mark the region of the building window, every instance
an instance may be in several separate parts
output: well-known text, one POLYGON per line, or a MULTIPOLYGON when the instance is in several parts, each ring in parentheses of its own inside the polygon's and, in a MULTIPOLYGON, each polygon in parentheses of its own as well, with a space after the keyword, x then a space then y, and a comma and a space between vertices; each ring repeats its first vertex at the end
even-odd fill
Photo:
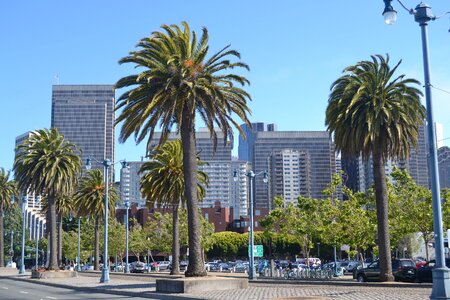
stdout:
POLYGON ((260 210, 255 210, 255 214, 256 216, 260 216, 261 213, 260 210))
POLYGON ((205 217, 204 215, 206 221, 209 221, 209 214, 207 213, 205 213, 205 217))

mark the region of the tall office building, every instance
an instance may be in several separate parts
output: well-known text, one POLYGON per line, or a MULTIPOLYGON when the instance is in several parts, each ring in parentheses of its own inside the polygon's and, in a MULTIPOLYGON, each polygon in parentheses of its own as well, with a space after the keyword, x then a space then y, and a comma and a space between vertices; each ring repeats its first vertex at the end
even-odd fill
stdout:
MULTIPOLYGON (((196 149, 199 156, 202 161, 207 162, 207 164, 199 165, 198 169, 207 173, 209 178, 209 184, 206 190, 206 195, 199 205, 200 207, 207 208, 214 207, 216 200, 220 202, 222 207, 231 207, 231 192, 232 174, 233 172, 231 163, 232 161, 232 157, 231 153, 233 146, 233 142, 231 141, 224 143, 223 134, 221 131, 217 131, 217 146, 215 152, 213 141, 208 130, 202 128, 196 132, 196 149)), ((150 144, 151 149, 158 144, 160 135, 161 134, 156 132, 150 144)), ((180 136, 176 134, 170 134, 168 140, 180 139, 180 136)))
POLYGON ((251 165, 248 161, 233 160, 231 163, 231 168, 233 179, 231 183, 231 198, 230 207, 233 207, 233 219, 236 220, 240 219, 241 216, 247 216, 249 212, 249 179, 246 175, 251 169, 251 165), (234 178, 236 175, 237 179, 234 178), (236 170, 236 174, 234 173, 236 170))
MULTIPOLYGON (((42 238, 45 233, 46 225, 46 215, 42 211, 42 200, 41 196, 27 191, 26 200, 27 198, 26 215, 25 224, 28 231, 32 240, 36 239, 38 235, 42 238)), ((16 148, 26 140, 30 137, 31 132, 27 132, 17 137, 16 136, 15 145, 16 148)), ((22 196, 15 201, 22 201, 21 197, 24 195, 20 195, 22 196)))
MULTIPOLYGON (((92 168, 98 168, 103 170, 102 160, 107 159, 114 163, 114 126, 115 116, 114 112, 115 106, 115 93, 113 85, 54 85, 52 89, 52 102, 51 127, 58 128, 60 133, 64 134, 65 138, 74 144, 82 150, 82 159, 84 164, 87 158, 91 158, 92 168)), ((111 178, 113 178, 114 170, 113 164, 110 169, 111 178)))
POLYGON ((239 135, 238 156, 240 161, 246 161, 253 162, 253 147, 255 140, 256 132, 267 131, 276 131, 276 124, 268 124, 261 122, 254 122, 256 123, 251 123, 252 127, 251 129, 247 124, 243 124, 240 126, 245 135, 245 140, 242 135, 239 135))
POLYGON ((142 196, 140 189, 140 180, 142 176, 139 172, 140 168, 144 163, 143 159, 140 161, 133 161, 127 162, 128 166, 125 168, 121 168, 120 173, 120 190, 121 202, 120 204, 122 207, 125 201, 130 201, 130 203, 137 203, 138 207, 142 207, 146 205, 146 200, 142 196))
MULTIPOLYGON (((323 191, 331 181, 333 175, 336 171, 335 152, 334 145, 328 132, 324 131, 261 131, 256 133, 253 149, 254 155, 253 167, 256 174, 268 170, 270 162, 270 157, 282 150, 288 149, 295 152, 298 157, 297 162, 310 169, 309 175, 309 196, 316 198, 324 198, 323 191)), ((270 186, 263 182, 262 176, 255 177, 255 207, 272 209, 273 198, 270 198, 269 192, 270 186)), ((303 170, 304 175, 309 173, 305 170, 303 170)), ((270 180, 277 180, 277 178, 272 178, 270 180)))
MULTIPOLYGON (((425 126, 419 126, 419 136, 417 144, 417 149, 411 148, 410 157, 404 160, 388 161, 385 166, 386 177, 391 178, 390 174, 392 173, 394 166, 396 166, 401 169, 406 169, 417 184, 428 188, 430 187, 429 178, 428 165, 427 138, 425 126)), ((363 161, 361 157, 351 159, 347 157, 343 159, 343 169, 349 179, 350 185, 346 185, 355 191, 365 191, 374 184, 373 169, 373 159, 369 157, 368 161, 363 161)))
POLYGON ((450 188, 450 148, 447 146, 443 146, 438 149, 438 162, 439 176, 440 188, 450 188))
POLYGON ((277 196, 282 196, 285 204, 290 203, 296 203, 299 196, 303 196, 307 197, 311 195, 312 182, 311 181, 311 166, 309 153, 306 151, 290 149, 283 149, 281 150, 275 150, 269 157, 269 182, 270 186, 269 193, 269 199, 273 199, 277 196))

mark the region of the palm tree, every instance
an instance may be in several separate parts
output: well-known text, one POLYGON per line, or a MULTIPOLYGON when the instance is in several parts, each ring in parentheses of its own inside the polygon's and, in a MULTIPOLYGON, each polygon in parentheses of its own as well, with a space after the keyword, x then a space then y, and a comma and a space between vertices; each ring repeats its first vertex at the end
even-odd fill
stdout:
POLYGON ((47 222, 47 230, 49 230, 50 254, 49 269, 58 269, 56 242, 56 208, 55 201, 58 197, 71 194, 73 187, 76 186, 77 177, 81 170, 81 160, 79 156, 81 151, 72 143, 64 139, 64 136, 55 128, 38 130, 31 132, 30 137, 17 147, 16 155, 14 166, 15 177, 18 183, 20 191, 24 194, 28 192, 47 198, 50 213, 47 222))
POLYGON ((121 79, 116 83, 116 88, 127 88, 126 92, 117 99, 116 109, 123 109, 115 123, 123 122, 120 134, 119 141, 124 143, 132 134, 138 144, 148 136, 147 152, 155 130, 160 125, 162 132, 159 145, 166 140, 174 124, 177 133, 181 133, 185 187, 185 195, 187 202, 189 233, 189 264, 185 276, 206 276, 201 248, 200 225, 198 216, 197 177, 197 163, 195 131, 197 113, 208 128, 215 146, 217 142, 217 135, 214 126, 218 126, 224 134, 224 142, 233 139, 232 125, 236 127, 243 136, 244 134, 232 117, 233 113, 249 126, 247 100, 251 99, 249 94, 239 87, 249 83, 245 77, 226 73, 233 68, 249 68, 242 62, 232 62, 227 58, 232 57, 240 58, 240 54, 227 46, 208 58, 208 32, 205 27, 199 40, 195 32, 191 32, 187 22, 182 22, 183 29, 176 25, 162 25, 163 32, 153 32, 151 36, 140 40, 137 46, 139 50, 133 52, 119 61, 120 64, 131 63, 144 69, 142 73, 128 76, 121 79))
MULTIPOLYGON (((156 149, 151 161, 144 163, 141 167, 139 172, 143 174, 141 179, 140 186, 143 197, 146 198, 148 206, 152 207, 156 204, 161 207, 171 206, 173 210, 172 245, 172 266, 171 275, 176 275, 180 273, 179 266, 179 259, 180 251, 178 227, 178 210, 180 205, 184 206, 186 201, 185 192, 185 184, 183 172, 183 154, 181 140, 175 140, 164 144, 156 149)), ((207 174, 201 171, 197 171, 198 186, 197 193, 198 198, 201 199, 205 196, 205 186, 207 183, 207 174)))
MULTIPOLYGON (((87 172, 85 176, 81 178, 78 188, 74 196, 74 205, 78 210, 80 215, 93 217, 95 223, 94 228, 94 269, 99 271, 99 220, 104 220, 105 204, 104 206, 105 189, 105 185, 103 173, 98 169, 94 169, 87 172)), ((115 212, 115 204, 118 199, 118 196, 112 183, 110 184, 108 192, 108 199, 110 216, 114 216, 115 212)), ((105 265, 108 258, 104 258, 104 265, 105 265)))
POLYGON ((409 156, 411 146, 416 147, 419 132, 418 128, 423 122, 425 115, 425 108, 420 102, 421 92, 413 86, 419 84, 418 80, 406 78, 404 74, 394 78, 394 74, 401 62, 400 60, 392 70, 389 65, 389 56, 374 55, 369 61, 362 61, 353 66, 348 67, 344 70, 346 74, 335 81, 332 85, 326 112, 326 124, 331 135, 333 132, 337 150, 350 157, 356 157, 360 155, 366 160, 373 157, 373 171, 375 187, 377 215, 378 242, 381 270, 380 281, 393 280, 392 274, 389 231, 388 224, 388 204, 385 169, 385 164, 388 159, 403 159, 409 156))
POLYGON ((13 197, 18 195, 15 183, 9 179, 10 171, 5 171, 5 168, 0 168, 0 267, 4 267, 4 222, 3 217, 4 213, 4 209, 9 207, 11 204, 11 200, 13 197))
MULTIPOLYGON (((55 198, 55 202, 57 217, 56 215, 57 221, 57 255, 58 265, 61 266, 62 264, 62 254, 63 232, 63 217, 69 215, 73 210, 73 200, 72 196, 66 195, 68 196, 63 196, 55 198)), ((42 201, 42 206, 41 210, 48 216, 49 212, 48 207, 48 201, 44 198, 42 201)))

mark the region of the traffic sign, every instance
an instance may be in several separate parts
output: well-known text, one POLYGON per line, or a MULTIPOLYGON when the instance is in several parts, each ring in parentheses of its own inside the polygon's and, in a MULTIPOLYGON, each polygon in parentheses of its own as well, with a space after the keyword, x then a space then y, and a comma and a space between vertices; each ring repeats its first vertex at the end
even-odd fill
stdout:
MULTIPOLYGON (((254 245, 253 252, 253 256, 256 257, 263 257, 263 245, 254 245)), ((250 257, 250 247, 248 247, 249 250, 248 253, 250 257)))

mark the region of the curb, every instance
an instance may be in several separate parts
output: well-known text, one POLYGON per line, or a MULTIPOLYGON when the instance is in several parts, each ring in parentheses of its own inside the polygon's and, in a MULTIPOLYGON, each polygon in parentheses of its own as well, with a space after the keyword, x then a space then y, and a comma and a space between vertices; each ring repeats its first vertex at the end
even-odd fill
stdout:
POLYGON ((362 283, 354 281, 344 280, 331 280, 327 281, 323 280, 305 279, 292 279, 288 280, 280 278, 281 279, 272 278, 268 279, 249 280, 249 283, 274 284, 281 284, 314 285, 342 286, 358 286, 373 287, 412 288, 431 288, 433 283, 409 283, 391 282, 387 283, 381 282, 366 282, 362 283))

